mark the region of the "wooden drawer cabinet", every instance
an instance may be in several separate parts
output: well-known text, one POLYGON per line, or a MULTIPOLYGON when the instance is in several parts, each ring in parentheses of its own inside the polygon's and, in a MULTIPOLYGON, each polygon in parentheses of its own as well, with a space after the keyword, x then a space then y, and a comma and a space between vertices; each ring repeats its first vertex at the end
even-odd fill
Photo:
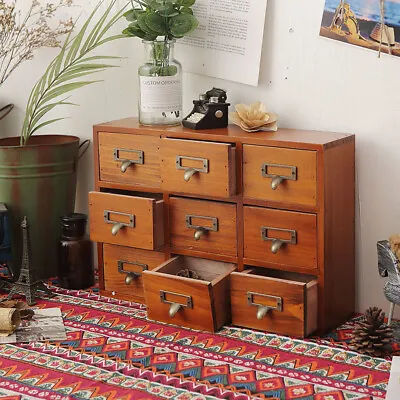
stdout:
POLYGON ((314 332, 317 326, 317 280, 297 274, 283 271, 248 270, 241 273, 233 272, 231 278, 232 320, 235 325, 244 326, 276 333, 284 332, 288 335, 305 336, 314 332))
POLYGON ((160 167, 160 159, 159 150, 161 139, 156 137, 148 137, 140 135, 131 135, 128 137, 122 134, 116 134, 101 132, 99 134, 99 180, 104 181, 131 184, 149 187, 159 188, 161 184, 160 167))
POLYGON ((164 244, 163 217, 163 200, 157 200, 149 195, 148 197, 143 197, 105 193, 91 192, 89 196, 90 226, 90 233, 92 240, 106 243, 152 250, 160 248, 164 244))
POLYGON ((143 127, 133 118, 94 126, 95 159, 95 192, 89 193, 91 239, 98 242, 99 278, 101 293, 118 298, 145 303, 151 319, 196 329, 213 331, 230 322, 238 326, 303 337, 316 331, 320 334, 346 321, 355 310, 355 263, 354 234, 355 184, 355 135, 282 129, 275 132, 246 133, 234 126, 223 129, 195 131, 181 127, 143 127))
POLYGON ((166 191, 193 194, 216 196, 228 198, 236 193, 236 179, 235 149, 231 144, 190 140, 163 139, 161 147, 162 161, 162 170, 161 174, 162 178, 162 189, 166 191))
POLYGON ((230 274, 236 269, 236 265, 197 258, 179 256, 169 260, 154 270, 144 272, 144 283, 145 295, 149 318, 156 320, 184 326, 195 329, 205 329, 211 331, 215 331, 219 329, 226 323, 230 321, 230 301, 229 294, 230 274), (178 276, 177 273, 186 269, 196 272, 201 279, 194 279, 178 276))
POLYGON ((312 206, 317 205, 317 151, 311 151, 263 146, 243 145, 243 193, 245 198, 251 198, 312 206))
POLYGON ((236 205, 227 203, 171 197, 170 204, 171 246, 172 250, 182 249, 194 250, 219 254, 237 257, 237 238, 236 205))
POLYGON ((105 289, 113 296, 123 299, 144 302, 143 281, 142 279, 143 271, 147 270, 151 270, 157 267, 165 261, 165 256, 163 252, 150 251, 131 248, 107 244, 104 244, 103 250, 104 264, 104 283, 105 289))
POLYGON ((318 267, 317 260, 317 218, 315 214, 279 210, 267 208, 244 206, 244 258, 261 262, 266 262, 290 266, 301 269, 303 268, 315 269, 318 267))

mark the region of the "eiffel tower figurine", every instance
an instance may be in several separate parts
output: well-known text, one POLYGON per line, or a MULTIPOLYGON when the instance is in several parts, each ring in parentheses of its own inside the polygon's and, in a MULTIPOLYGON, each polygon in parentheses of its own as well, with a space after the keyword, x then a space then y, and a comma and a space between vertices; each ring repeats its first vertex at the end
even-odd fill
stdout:
POLYGON ((43 292, 52 298, 55 295, 46 287, 42 281, 36 279, 33 266, 31 264, 31 253, 29 227, 27 217, 25 216, 21 224, 23 239, 23 252, 21 270, 18 280, 13 284, 6 300, 11 300, 14 295, 19 294, 25 296, 28 305, 32 305, 36 303, 34 298, 40 298, 38 292, 43 292))

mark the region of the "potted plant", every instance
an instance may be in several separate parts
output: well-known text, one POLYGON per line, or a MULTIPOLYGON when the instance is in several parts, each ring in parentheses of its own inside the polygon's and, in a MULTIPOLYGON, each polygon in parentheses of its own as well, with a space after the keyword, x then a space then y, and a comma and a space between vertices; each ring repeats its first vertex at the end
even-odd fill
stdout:
POLYGON ((132 9, 124 14, 129 24, 123 33, 128 36, 141 38, 145 46, 145 63, 139 67, 139 87, 140 91, 139 108, 139 121, 144 125, 175 125, 180 123, 182 119, 182 68, 180 63, 174 59, 173 53, 175 40, 183 37, 197 28, 198 22, 191 7, 195 4, 195 0, 137 0, 132 2, 132 9))
POLYGON ((112 11, 116 0, 112 0, 104 12, 95 20, 103 1, 99 2, 76 36, 72 37, 70 29, 58 55, 54 58, 43 75, 32 89, 27 105, 21 136, 0 139, 0 203, 5 203, 10 211, 13 253, 13 272, 18 276, 21 258, 21 241, 19 225, 26 215, 31 226, 32 256, 37 275, 42 279, 54 275, 57 269, 57 246, 60 230, 60 217, 74 211, 78 155, 80 146, 78 137, 69 135, 37 135, 38 131, 43 127, 57 122, 63 118, 49 118, 48 113, 58 107, 72 104, 69 100, 69 94, 75 90, 96 82, 92 80, 84 80, 87 76, 112 67, 108 62, 113 56, 93 54, 101 45, 126 36, 108 34, 109 30, 122 17, 123 9, 113 15, 112 11))

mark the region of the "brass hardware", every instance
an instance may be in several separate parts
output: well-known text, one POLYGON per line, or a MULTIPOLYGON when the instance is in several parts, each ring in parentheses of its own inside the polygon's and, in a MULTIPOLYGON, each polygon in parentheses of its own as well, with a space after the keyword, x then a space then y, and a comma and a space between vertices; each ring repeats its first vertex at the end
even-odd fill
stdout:
POLYGON ((261 173, 263 177, 270 178, 272 179, 271 184, 271 186, 272 190, 276 190, 279 186, 284 180, 297 180, 297 167, 295 166, 285 165, 281 164, 263 163, 261 169, 261 173), (285 168, 290 169, 290 173, 289 175, 285 175, 269 174, 268 171, 268 167, 285 168))
POLYGON ((125 227, 129 227, 134 228, 135 226, 135 219, 134 215, 130 214, 112 211, 108 210, 104 210, 104 220, 106 224, 112 224, 113 226, 111 230, 112 235, 115 236, 117 235, 119 231, 125 227), (110 220, 110 214, 120 215, 121 216, 125 216, 129 218, 129 223, 126 223, 115 221, 110 220))
POLYGON ((294 230, 270 227, 261 227, 261 236, 262 240, 267 241, 272 241, 271 248, 272 254, 276 254, 284 244, 297 244, 297 232, 294 230), (290 239, 280 239, 272 237, 268 237, 268 232, 269 230, 274 231, 285 232, 290 234, 290 239))
POLYGON ((184 174, 184 179, 187 183, 189 181, 194 174, 198 172, 196 169, 192 168, 188 169, 187 169, 184 174))
POLYGON ((142 270, 143 271, 148 270, 148 265, 137 262, 132 262, 120 260, 118 262, 118 272, 122 274, 126 274, 125 281, 125 285, 129 285, 135 280, 139 278, 142 274, 142 272, 130 271, 125 270, 124 267, 125 264, 133 266, 137 266, 141 268, 142 270))
POLYGON ((276 176, 272 179, 271 184, 271 186, 272 190, 276 190, 281 183, 283 182, 284 178, 283 178, 280 176, 276 176))
POLYGON ((172 303, 170 306, 169 313, 169 315, 172 319, 182 307, 182 305, 177 303, 172 303))
POLYGON ((276 254, 283 245, 284 243, 283 241, 278 239, 279 240, 274 240, 271 245, 271 250, 273 254, 276 254))
POLYGON ((113 236, 116 236, 121 229, 125 226, 123 223, 115 223, 112 228, 111 232, 113 236))
POLYGON ((144 163, 144 153, 142 150, 138 150, 124 149, 115 148, 114 151, 114 161, 122 162, 120 169, 122 173, 125 173, 130 166, 133 165, 138 164, 143 165, 144 163), (133 160, 133 159, 120 158, 119 153, 120 151, 137 154, 137 159, 133 160))
POLYGON ((160 299, 162 303, 166 304, 170 304, 169 312, 169 316, 172 318, 176 315, 178 311, 184 308, 187 308, 192 309, 193 307, 192 297, 190 296, 184 295, 177 293, 165 291, 160 291, 160 299), (167 295, 171 295, 181 297, 185 300, 186 300, 186 304, 178 303, 170 301, 167 300, 167 295))
POLYGON ((185 171, 184 176, 184 180, 187 182, 191 179, 194 174, 199 173, 208 173, 209 171, 209 163, 208 159, 191 157, 187 156, 176 156, 176 169, 179 170, 183 170, 185 171), (199 161, 203 163, 203 168, 187 167, 182 166, 182 160, 197 161, 199 161))
POLYGON ((122 173, 125 173, 128 168, 132 165, 132 161, 130 160, 124 160, 121 165, 120 169, 122 173))
POLYGON ((194 234, 194 237, 196 241, 200 240, 200 239, 203 235, 207 233, 207 232, 204 228, 200 228, 196 230, 194 234))
POLYGON ((280 312, 282 312, 283 308, 283 302, 281 297, 274 296, 270 295, 261 294, 253 292, 247 292, 247 302, 249 306, 253 306, 257 307, 257 311, 256 315, 259 320, 263 319, 267 313, 274 310, 280 312), (274 306, 268 306, 254 302, 254 296, 258 296, 266 298, 270 300, 274 300, 277 304, 274 306))
POLYGON ((215 113, 215 117, 220 119, 221 118, 222 118, 224 114, 223 113, 221 110, 217 110, 215 113))
POLYGON ((201 216, 195 215, 186 215, 185 220, 186 218, 186 227, 190 229, 195 229, 194 236, 195 240, 200 240, 200 239, 203 235, 207 234, 208 231, 212 231, 217 232, 218 230, 218 218, 214 217, 201 216), (194 225, 192 224, 192 220, 193 218, 202 219, 209 221, 211 221, 211 226, 194 225))

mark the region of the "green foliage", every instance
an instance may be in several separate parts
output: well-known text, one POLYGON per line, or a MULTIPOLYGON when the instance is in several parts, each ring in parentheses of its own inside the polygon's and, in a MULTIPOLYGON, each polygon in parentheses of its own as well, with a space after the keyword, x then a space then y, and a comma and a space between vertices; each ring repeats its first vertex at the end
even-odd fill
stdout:
POLYGON ((97 5, 81 29, 75 37, 71 39, 71 31, 68 35, 60 52, 53 60, 43 75, 33 88, 28 101, 23 128, 21 134, 21 145, 27 144, 30 136, 43 127, 63 119, 59 118, 43 120, 50 111, 61 105, 75 105, 67 101, 69 97, 63 97, 75 90, 97 82, 93 80, 82 80, 83 77, 114 67, 106 61, 112 59, 118 59, 118 57, 103 55, 90 56, 93 51, 102 45, 117 39, 126 37, 126 35, 107 35, 108 31, 123 16, 124 8, 109 19, 116 0, 112 0, 107 8, 94 25, 89 29, 99 8, 103 4, 103 0, 97 5))
POLYGON ((198 25, 198 21, 194 15, 191 8, 195 3, 196 0, 135 0, 136 6, 132 2, 133 8, 125 13, 124 15, 129 23, 128 27, 122 33, 132 37, 138 37, 145 40, 154 41, 159 36, 163 36, 167 39, 174 39, 181 38, 196 29, 198 25))

